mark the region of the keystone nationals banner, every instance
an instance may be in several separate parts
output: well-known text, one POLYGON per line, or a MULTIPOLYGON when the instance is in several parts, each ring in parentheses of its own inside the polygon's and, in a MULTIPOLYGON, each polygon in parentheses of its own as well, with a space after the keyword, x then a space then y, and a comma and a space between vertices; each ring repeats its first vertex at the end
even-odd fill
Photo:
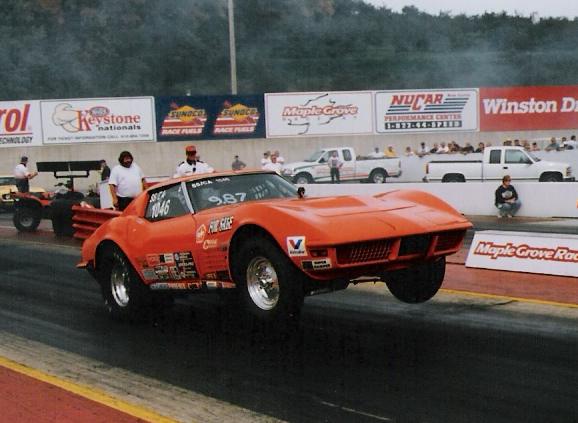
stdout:
POLYGON ((488 231, 475 232, 466 262, 466 267, 471 267, 509 271, 568 276, 578 276, 578 235, 549 234, 518 232, 488 231))
POLYGON ((44 144, 63 144, 92 142, 133 141, 155 141, 154 116, 154 102, 153 97, 135 97, 133 98, 106 98, 84 99, 50 100, 40 100, 44 144))
POLYGON ((374 134, 373 125, 372 92, 323 92, 301 93, 277 93, 265 94, 265 102, 267 122, 267 137, 287 137, 310 136, 343 135, 355 135, 374 134))
POLYGON ((13 101, 9 102, 0 102, 0 147, 9 147, 38 146, 42 145, 42 133, 39 101, 13 101))
POLYGON ((156 125, 158 141, 179 141, 197 139, 250 138, 264 138, 265 134, 264 103, 263 96, 194 96, 156 97, 156 125))
POLYGON ((375 109, 376 129, 378 133, 417 132, 474 131, 478 131, 477 90, 473 89, 452 90, 444 89, 445 90, 393 91, 383 91, 375 93, 375 109))
POLYGON ((539 86, 496 88, 480 88, 480 131, 542 130, 551 129, 578 129, 578 85, 574 86, 539 86))

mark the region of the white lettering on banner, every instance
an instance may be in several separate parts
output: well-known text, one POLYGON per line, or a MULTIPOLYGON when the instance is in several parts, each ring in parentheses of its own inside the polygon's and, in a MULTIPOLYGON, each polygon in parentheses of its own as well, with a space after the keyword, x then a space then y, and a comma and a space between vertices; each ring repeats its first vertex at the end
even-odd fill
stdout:
POLYGON ((475 234, 466 262, 466 267, 477 267, 493 269, 570 276, 578 276, 578 236, 567 235, 525 233, 512 232, 507 233, 496 231, 484 231, 475 234))
POLYGON ((509 114, 548 113, 556 113, 558 110, 558 106, 557 102, 552 100, 542 101, 536 101, 534 97, 527 101, 509 101, 508 99, 502 98, 497 99, 493 98, 491 99, 483 99, 484 111, 485 114, 509 114))

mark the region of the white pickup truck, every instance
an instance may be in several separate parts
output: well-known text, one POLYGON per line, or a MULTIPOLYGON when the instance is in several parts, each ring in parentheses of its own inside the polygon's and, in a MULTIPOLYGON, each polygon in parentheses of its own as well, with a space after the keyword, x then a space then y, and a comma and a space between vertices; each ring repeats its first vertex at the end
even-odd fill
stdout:
POLYGON ((500 181, 504 175, 510 175, 514 181, 522 181, 520 180, 547 182, 574 181, 571 166, 566 163, 543 161, 521 147, 509 146, 500 146, 496 147, 487 147, 481 156, 482 160, 452 160, 447 156, 448 160, 438 160, 430 161, 426 166, 426 176, 424 180, 430 181, 453 182, 480 181, 500 181))
POLYGON ((354 149, 351 147, 332 147, 322 149, 317 151, 304 161, 291 163, 285 165, 282 170, 282 175, 291 179, 293 183, 301 184, 331 181, 330 170, 327 162, 329 157, 336 151, 343 164, 340 170, 340 181, 365 181, 373 183, 384 183, 388 177, 397 177, 402 174, 400 158, 394 158, 363 156, 356 156, 354 149))

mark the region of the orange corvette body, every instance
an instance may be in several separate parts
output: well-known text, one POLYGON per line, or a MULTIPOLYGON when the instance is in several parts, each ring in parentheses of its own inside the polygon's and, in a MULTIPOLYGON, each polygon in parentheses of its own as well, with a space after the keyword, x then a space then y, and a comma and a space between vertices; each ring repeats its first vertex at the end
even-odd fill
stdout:
POLYGON ((103 295, 110 288, 109 302, 116 300, 114 290, 120 286, 125 295, 113 306, 127 307, 137 291, 153 295, 155 291, 166 293, 216 289, 239 288, 255 314, 292 314, 299 308, 304 296, 344 288, 350 283, 384 280, 397 298, 410 302, 421 302, 433 296, 441 284, 445 267, 445 256, 458 251, 471 224, 448 204, 432 195, 416 191, 395 191, 372 196, 349 196, 306 198, 297 188, 275 173, 244 171, 193 176, 165 181, 150 188, 135 199, 123 213, 106 221, 83 243, 80 267, 89 269, 103 287, 103 295), (116 262, 124 262, 124 272, 114 270, 116 262), (395 293, 390 284, 398 286, 395 293))

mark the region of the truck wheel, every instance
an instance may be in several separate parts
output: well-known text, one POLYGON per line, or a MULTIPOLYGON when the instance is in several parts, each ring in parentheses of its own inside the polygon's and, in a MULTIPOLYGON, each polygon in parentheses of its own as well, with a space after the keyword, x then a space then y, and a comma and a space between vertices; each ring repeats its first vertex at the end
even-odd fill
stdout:
POLYGON ((105 306, 109 314, 114 320, 131 321, 142 319, 146 311, 151 305, 151 294, 129 262, 125 255, 117 248, 111 248, 104 253, 99 269, 98 278, 102 291, 105 306))
POLYGON ((560 182, 562 181, 562 177, 560 174, 556 173, 549 173, 541 176, 540 181, 541 182, 560 182))
POLYGON ((309 184, 313 183, 313 179, 311 175, 307 173, 300 173, 294 177, 294 183, 297 184, 309 184))
POLYGON ((451 175, 446 175, 442 180, 442 182, 451 183, 461 183, 465 182, 465 177, 464 179, 463 175, 453 174, 449 174, 451 175))
POLYGON ((371 173, 369 177, 369 182, 372 183, 385 183, 386 181, 387 176, 387 172, 381 169, 374 169, 371 173))
POLYGON ((233 264, 233 272, 243 308, 252 315, 263 321, 285 321, 297 319, 304 300, 304 277, 294 265, 274 243, 262 236, 258 236, 247 240, 240 247, 240 251, 233 264))
POLYGON ((445 275, 445 256, 436 261, 428 263, 424 263, 410 268, 390 272, 384 277, 387 287, 394 296, 401 301, 408 303, 421 303, 430 299, 437 293, 441 286, 445 275))
POLYGON ((13 220, 14 225, 20 232, 31 232, 35 231, 38 227, 40 223, 42 215, 42 211, 40 208, 22 207, 17 207, 14 209, 13 220))

